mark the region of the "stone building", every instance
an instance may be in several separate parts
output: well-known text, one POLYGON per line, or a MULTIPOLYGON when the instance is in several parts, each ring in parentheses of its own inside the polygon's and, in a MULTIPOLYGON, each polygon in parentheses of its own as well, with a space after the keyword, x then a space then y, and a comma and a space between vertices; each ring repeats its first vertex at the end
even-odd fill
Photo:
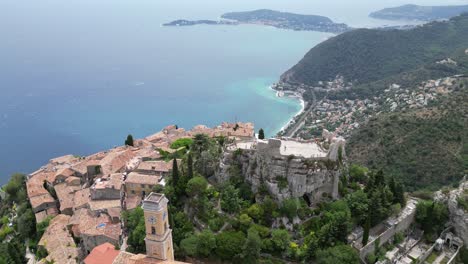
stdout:
POLYGON ((153 187, 159 183, 163 179, 159 176, 153 175, 146 175, 134 172, 130 172, 127 176, 124 183, 124 188, 125 192, 128 197, 137 196, 144 197, 152 191, 153 187))
POLYGON ((163 194, 151 193, 144 199, 142 207, 144 211, 146 234, 145 242, 147 254, 148 256, 163 260, 174 260, 172 236, 172 231, 169 226, 169 222, 167 205, 168 201, 166 197, 163 194))
POLYGON ((121 173, 115 173, 117 174, 112 174, 106 177, 96 179, 90 189, 91 199, 96 200, 102 200, 121 199, 121 189, 123 181, 122 182, 123 174, 121 173))
POLYGON ((174 258, 172 236, 172 231, 169 225, 167 203, 168 205, 168 200, 163 194, 151 193, 144 198, 142 209, 143 207, 144 212, 146 235, 145 239, 146 249, 146 255, 142 254, 134 254, 124 251, 120 251, 119 255, 114 259, 113 264, 183 264, 184 262, 175 261, 174 258))
POLYGON ((163 177, 167 176, 172 168, 172 164, 173 163, 160 160, 158 161, 144 161, 139 164, 135 171, 141 174, 152 175, 163 177))

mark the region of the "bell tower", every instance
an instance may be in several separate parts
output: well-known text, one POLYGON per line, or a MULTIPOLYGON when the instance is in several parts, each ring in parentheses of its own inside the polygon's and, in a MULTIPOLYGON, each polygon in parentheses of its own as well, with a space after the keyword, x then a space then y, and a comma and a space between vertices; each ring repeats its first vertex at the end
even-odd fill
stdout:
POLYGON ((146 234, 145 240, 146 248, 146 253, 148 257, 164 260, 172 261, 174 260, 172 236, 172 231, 169 226, 168 212, 167 207, 168 199, 162 194, 152 192, 144 199, 142 207, 144 211, 146 234))

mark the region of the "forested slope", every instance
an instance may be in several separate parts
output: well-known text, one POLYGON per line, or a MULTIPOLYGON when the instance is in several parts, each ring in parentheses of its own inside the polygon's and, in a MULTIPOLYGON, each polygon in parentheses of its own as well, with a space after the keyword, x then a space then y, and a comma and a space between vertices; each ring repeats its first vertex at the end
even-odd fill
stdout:
POLYGON ((390 30, 360 29, 344 33, 328 40, 318 45, 309 51, 302 60, 288 71, 282 75, 282 81, 289 83, 299 83, 314 86, 320 81, 326 81, 334 79, 338 75, 343 75, 346 81, 354 82, 355 89, 346 92, 348 96, 368 96, 385 88, 389 83, 396 82, 403 84, 412 84, 432 78, 437 78, 467 72, 468 66, 468 57, 465 53, 468 48, 468 13, 444 22, 434 22, 409 30, 390 30), (456 61, 458 65, 438 64, 436 62, 448 58, 456 61))
POLYGON ((393 175, 403 181, 408 190, 413 190, 425 188, 434 190, 444 185, 449 185, 458 182, 468 170, 468 86, 466 82, 458 84, 458 90, 446 97, 433 103, 430 107, 421 109, 380 115, 372 119, 363 127, 356 131, 351 137, 347 148, 347 152, 351 161, 373 167, 382 169, 388 174, 393 175))

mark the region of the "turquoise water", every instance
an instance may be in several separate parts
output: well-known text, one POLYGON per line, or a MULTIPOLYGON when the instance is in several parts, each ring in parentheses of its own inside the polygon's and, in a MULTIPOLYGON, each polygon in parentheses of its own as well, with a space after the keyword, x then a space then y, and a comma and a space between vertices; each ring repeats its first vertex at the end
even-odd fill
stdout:
POLYGON ((241 0, 237 1, 191 0, 143 0, 139 1, 119 0, 72 0, 68 1, 50 0, 32 1, 17 0, 13 1, 0 1, 0 141, 0 183, 4 183, 12 172, 31 172, 47 162, 50 158, 66 154, 85 155, 122 144, 128 132, 139 138, 154 133, 170 123, 189 128, 197 124, 216 125, 223 121, 255 122, 257 129, 263 127, 268 135, 273 135, 301 108, 296 100, 276 97, 268 87, 279 78, 280 74, 292 66, 313 46, 332 36, 326 33, 289 31, 259 26, 204 26, 173 28, 161 27, 162 23, 180 18, 195 19, 215 19, 224 12, 268 8, 296 12, 326 15, 338 21, 358 26, 391 24, 368 18, 367 13, 386 4, 379 1, 340 1, 270 0, 241 0), (337 8, 337 2, 344 4, 337 8))

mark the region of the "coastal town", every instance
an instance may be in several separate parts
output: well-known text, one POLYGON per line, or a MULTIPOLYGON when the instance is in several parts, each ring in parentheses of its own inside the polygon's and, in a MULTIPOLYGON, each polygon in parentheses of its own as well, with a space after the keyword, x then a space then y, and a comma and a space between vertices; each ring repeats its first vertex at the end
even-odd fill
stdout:
MULTIPOLYGON (((394 112, 423 108, 428 106, 438 98, 449 94, 453 91, 460 88, 456 85, 461 80, 466 80, 466 76, 459 75, 455 76, 422 82, 414 88, 410 87, 404 87, 395 83, 388 86, 382 95, 364 99, 336 99, 334 100, 325 98, 318 100, 302 113, 298 115, 290 123, 290 127, 279 133, 281 134, 287 131, 297 123, 300 122, 299 126, 291 136, 301 137, 307 139, 321 134, 322 129, 326 129, 346 138, 349 138, 353 130, 357 129, 371 118, 380 114, 394 112)), ((317 87, 307 87, 303 85, 296 87, 286 84, 279 83, 272 86, 277 90, 284 94, 289 94, 296 98, 305 92, 306 89, 311 89, 316 92, 327 92, 347 90, 352 89, 352 84, 345 82, 342 76, 337 76, 333 81, 327 82, 319 82, 317 87), (294 89, 292 92, 287 89, 294 89)))
POLYGON ((37 222, 51 221, 39 243, 49 254, 43 261, 55 261, 55 263, 78 263, 84 259, 85 264, 100 263, 113 263, 117 264, 132 263, 175 263, 172 251, 172 238, 166 234, 167 241, 164 246, 170 245, 170 255, 134 255, 126 251, 126 232, 121 217, 122 211, 132 211, 157 195, 151 191, 158 185, 164 186, 173 164, 162 159, 161 153, 177 151, 171 147, 171 143, 182 138, 191 138, 197 134, 205 134, 214 137, 221 136, 236 139, 250 139, 254 136, 253 123, 224 123, 214 128, 210 128, 201 125, 187 131, 174 125, 166 127, 160 132, 142 139, 135 140, 132 146, 123 146, 84 157, 69 155, 51 159, 49 163, 29 175, 26 185, 28 197, 37 222), (165 259, 171 262, 160 261, 165 259))

